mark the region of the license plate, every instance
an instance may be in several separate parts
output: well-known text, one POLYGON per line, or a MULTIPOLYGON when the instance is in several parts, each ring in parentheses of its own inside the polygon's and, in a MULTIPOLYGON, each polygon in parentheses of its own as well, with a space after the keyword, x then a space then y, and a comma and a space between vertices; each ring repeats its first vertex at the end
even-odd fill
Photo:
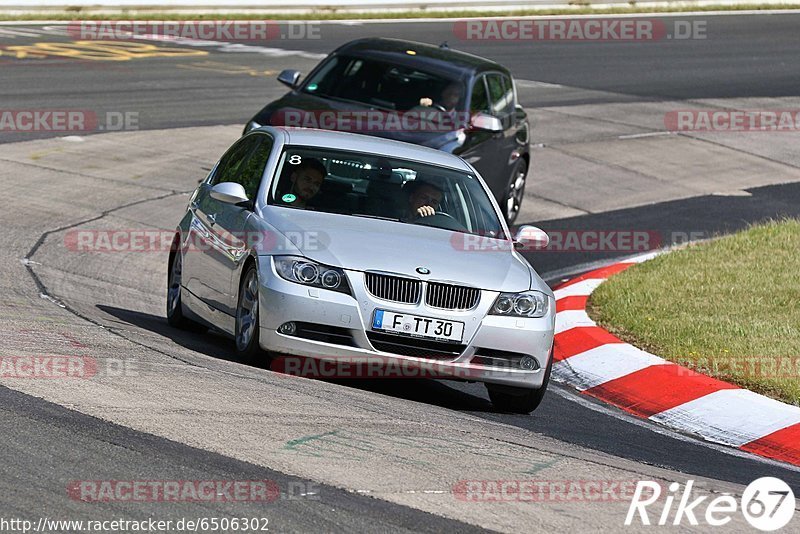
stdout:
POLYGON ((455 321, 423 317, 409 314, 380 310, 376 310, 374 315, 372 329, 377 330, 412 336, 460 343, 463 337, 464 323, 455 321))

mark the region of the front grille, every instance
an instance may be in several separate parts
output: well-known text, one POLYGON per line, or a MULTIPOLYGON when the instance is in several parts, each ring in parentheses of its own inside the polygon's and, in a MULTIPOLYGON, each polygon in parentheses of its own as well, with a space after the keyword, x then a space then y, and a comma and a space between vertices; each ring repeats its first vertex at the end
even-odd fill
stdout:
POLYGON ((421 289, 421 282, 418 280, 367 272, 369 273, 365 273, 366 286, 370 294, 380 299, 395 302, 411 304, 416 304, 419 300, 421 289))
POLYGON ((476 288, 446 284, 431 282, 427 285, 426 300, 426 304, 432 307, 451 310, 469 310, 476 306, 480 298, 480 290, 476 288))
POLYGON ((311 323, 295 322, 296 330, 294 336, 305 339, 340 345, 355 347, 356 345, 351 331, 345 328, 325 325, 319 325, 311 323))
POLYGON ((368 332, 367 336, 370 342, 376 350, 389 353, 412 357, 436 360, 452 360, 459 356, 465 349, 465 345, 395 335, 373 332, 368 332))

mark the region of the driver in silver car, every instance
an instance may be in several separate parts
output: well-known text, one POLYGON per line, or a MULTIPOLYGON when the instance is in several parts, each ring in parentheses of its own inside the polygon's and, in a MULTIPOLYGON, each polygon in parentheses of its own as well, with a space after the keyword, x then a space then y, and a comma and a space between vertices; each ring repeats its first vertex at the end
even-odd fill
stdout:
POLYGON ((291 187, 287 194, 281 197, 283 202, 299 208, 306 208, 308 204, 318 193, 327 174, 326 168, 318 159, 312 158, 307 158, 292 169, 289 179, 291 187))
POLYGON ((404 187, 408 200, 408 206, 406 211, 400 219, 404 222, 413 222, 420 218, 431 216, 435 214, 442 199, 443 195, 443 191, 438 187, 428 182, 422 181, 412 181, 407 183, 404 187))

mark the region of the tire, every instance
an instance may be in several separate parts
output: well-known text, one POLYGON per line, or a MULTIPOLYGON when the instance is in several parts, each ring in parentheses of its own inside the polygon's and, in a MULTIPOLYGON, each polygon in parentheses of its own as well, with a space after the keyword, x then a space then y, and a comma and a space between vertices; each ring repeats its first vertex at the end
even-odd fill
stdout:
POLYGON ((182 254, 178 245, 180 239, 176 236, 170 253, 168 265, 167 294, 166 313, 168 324, 173 327, 183 329, 190 329, 196 325, 193 322, 184 316, 181 298, 182 270, 183 261, 182 254))
POLYGON ((536 410, 543 400, 549 382, 552 366, 553 356, 551 352, 548 364, 546 368, 542 386, 536 389, 521 388, 506 386, 498 386, 490 384, 486 384, 486 386, 490 399, 496 411, 507 413, 528 414, 536 410))
POLYGON ((235 334, 236 351, 239 361, 249 364, 255 364, 264 363, 265 355, 260 346, 259 311, 258 273, 255 264, 250 264, 245 270, 240 282, 239 294, 236 311, 235 334))
POLYGON ((514 223, 519 213, 523 199, 528 170, 528 165, 525 159, 519 158, 518 162, 513 171, 505 191, 501 203, 501 207, 505 218, 509 226, 514 223))

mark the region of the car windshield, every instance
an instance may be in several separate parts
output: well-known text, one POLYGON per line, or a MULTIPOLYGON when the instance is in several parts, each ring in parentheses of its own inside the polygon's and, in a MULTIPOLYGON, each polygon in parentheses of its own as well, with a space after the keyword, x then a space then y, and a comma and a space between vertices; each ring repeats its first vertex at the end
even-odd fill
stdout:
POLYGON ((314 147, 285 147, 270 189, 269 204, 293 208, 361 217, 386 219, 403 224, 417 224, 492 238, 506 239, 500 221, 488 195, 474 174, 412 161, 368 154, 314 147))
POLYGON ((431 107, 445 111, 465 111, 465 92, 463 83, 417 69, 358 57, 335 56, 330 59, 312 76, 307 80, 302 89, 306 93, 338 100, 354 102, 381 109, 405 112, 418 107, 431 107))

